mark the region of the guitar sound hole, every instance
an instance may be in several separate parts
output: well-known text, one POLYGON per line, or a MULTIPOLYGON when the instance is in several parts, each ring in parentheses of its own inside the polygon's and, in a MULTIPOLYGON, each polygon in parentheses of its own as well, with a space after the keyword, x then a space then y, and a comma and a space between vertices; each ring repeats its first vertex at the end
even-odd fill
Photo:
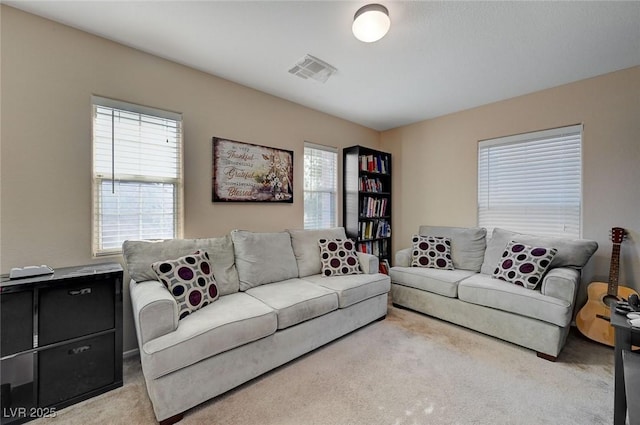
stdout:
POLYGON ((620 300, 615 296, 610 295, 606 295, 603 299, 604 304, 608 306, 610 308, 615 308, 616 303, 620 300))

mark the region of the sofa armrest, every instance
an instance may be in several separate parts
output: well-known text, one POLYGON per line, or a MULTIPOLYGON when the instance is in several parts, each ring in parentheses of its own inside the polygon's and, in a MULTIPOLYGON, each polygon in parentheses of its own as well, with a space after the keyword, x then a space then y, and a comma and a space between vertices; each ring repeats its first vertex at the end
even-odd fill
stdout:
POLYGON ((361 270, 366 274, 374 274, 379 272, 379 258, 374 255, 357 251, 356 252, 360 266, 361 270))
POLYGON ((562 267, 552 269, 547 273, 543 280, 541 288, 541 294, 564 300, 568 302, 572 305, 574 303, 576 294, 580 283, 580 271, 572 268, 562 267))
POLYGON ((160 282, 156 281, 148 281, 137 283, 132 280, 129 285, 135 326, 140 349, 147 342, 176 330, 178 325, 178 308, 176 300, 160 282))
POLYGON ((409 267, 411 265, 412 253, 412 248, 408 248, 400 250, 399 249, 396 253, 395 258, 395 266, 405 267, 409 267))

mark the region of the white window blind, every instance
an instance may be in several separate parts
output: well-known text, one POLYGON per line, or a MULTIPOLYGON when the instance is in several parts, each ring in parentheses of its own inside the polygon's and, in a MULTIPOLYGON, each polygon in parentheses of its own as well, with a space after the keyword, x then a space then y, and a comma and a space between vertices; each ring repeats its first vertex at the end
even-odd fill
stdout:
POLYGON ((317 229, 335 227, 337 223, 337 170, 338 166, 337 149, 305 142, 304 153, 304 229, 317 229))
POLYGON ((582 164, 581 156, 582 134, 582 125, 571 126, 483 141, 479 141, 478 164, 478 224, 491 232, 495 226, 519 232, 524 232, 542 235, 571 237, 578 238, 581 234, 581 216, 582 194, 581 184, 582 164))
POLYGON ((120 252, 123 241, 130 239, 163 239, 180 237, 182 233, 182 119, 180 114, 133 105, 93 96, 93 255, 106 255, 120 252))

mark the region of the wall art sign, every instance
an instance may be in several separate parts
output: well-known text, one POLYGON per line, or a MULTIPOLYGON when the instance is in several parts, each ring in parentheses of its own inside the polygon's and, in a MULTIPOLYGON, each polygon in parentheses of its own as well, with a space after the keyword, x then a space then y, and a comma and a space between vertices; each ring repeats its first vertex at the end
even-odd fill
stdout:
POLYGON ((293 151, 279 149, 214 137, 213 136, 212 202, 276 202, 293 203, 293 151))

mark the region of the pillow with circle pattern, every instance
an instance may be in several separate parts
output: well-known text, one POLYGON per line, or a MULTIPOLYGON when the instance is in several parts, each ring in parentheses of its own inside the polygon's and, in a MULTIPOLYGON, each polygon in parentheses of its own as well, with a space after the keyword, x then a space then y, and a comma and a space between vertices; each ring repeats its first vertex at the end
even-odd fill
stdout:
POLYGON ((319 239, 320 255, 322 267, 321 274, 326 277, 342 275, 361 274, 358 258, 355 249, 355 243, 349 239, 327 239, 323 238, 319 239))
POLYGON ((192 254, 177 259, 155 262, 151 266, 158 278, 175 298, 178 304, 179 314, 179 319, 183 319, 193 312, 215 301, 219 296, 217 286, 207 251, 199 250, 192 254))
POLYGON ((544 274, 547 270, 557 252, 556 248, 536 247, 513 241, 510 241, 507 245, 498 264, 493 273, 493 277, 530 289, 535 289, 541 281, 544 274))
POLYGON ((454 269, 451 257, 451 243, 450 238, 443 237, 414 235, 412 239, 413 246, 411 267, 422 267, 438 269, 450 270, 454 269))

